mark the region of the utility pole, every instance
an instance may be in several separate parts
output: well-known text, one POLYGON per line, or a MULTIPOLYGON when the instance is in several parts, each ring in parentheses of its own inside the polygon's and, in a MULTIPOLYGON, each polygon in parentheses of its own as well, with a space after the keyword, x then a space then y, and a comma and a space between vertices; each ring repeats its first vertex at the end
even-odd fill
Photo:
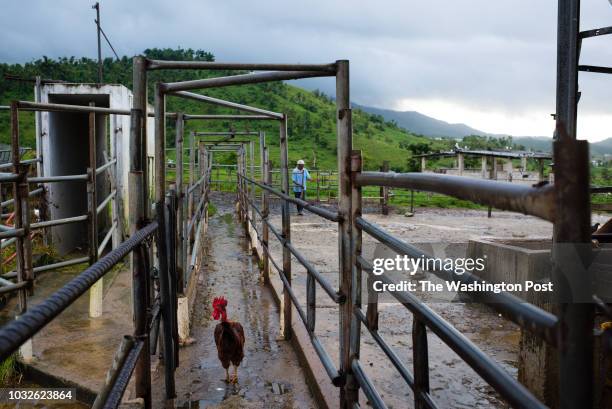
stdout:
POLYGON ((102 84, 103 80, 103 70, 102 66, 101 47, 101 39, 100 16, 100 6, 98 1, 92 8, 96 10, 96 18, 95 22, 97 27, 97 37, 98 59, 98 84, 102 84))

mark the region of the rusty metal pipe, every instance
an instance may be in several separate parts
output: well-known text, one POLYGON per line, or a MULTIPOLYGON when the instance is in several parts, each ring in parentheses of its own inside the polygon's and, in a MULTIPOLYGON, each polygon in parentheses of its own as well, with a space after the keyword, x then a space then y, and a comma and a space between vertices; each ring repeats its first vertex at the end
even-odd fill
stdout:
POLYGON ((161 84, 161 91, 165 93, 174 93, 178 91, 185 91, 198 89, 215 88, 236 85, 242 85, 266 82, 275 81, 280 81, 306 78, 330 76, 329 72, 321 71, 286 71, 284 72, 268 72, 249 74, 236 75, 232 76, 204 79, 161 84))
POLYGON ((554 221, 555 214, 554 195, 554 186, 549 184, 533 187, 510 183, 457 176, 422 173, 397 173, 363 172, 355 176, 355 182, 360 186, 385 186, 418 190, 444 194, 484 205, 489 205, 499 209, 513 211, 536 216, 549 221, 554 221))
POLYGON ((219 106, 238 110, 254 114, 263 115, 275 119, 283 119, 283 114, 270 111, 246 105, 211 97, 205 95, 184 91, 179 91, 169 94, 171 95, 208 103, 219 106))
POLYGON ((147 70, 174 69, 187 69, 210 70, 237 70, 260 71, 266 71, 270 70, 277 71, 315 71, 328 73, 329 76, 335 74, 335 64, 288 64, 266 63, 242 63, 220 62, 198 61, 177 61, 155 60, 149 59, 147 62, 147 70))

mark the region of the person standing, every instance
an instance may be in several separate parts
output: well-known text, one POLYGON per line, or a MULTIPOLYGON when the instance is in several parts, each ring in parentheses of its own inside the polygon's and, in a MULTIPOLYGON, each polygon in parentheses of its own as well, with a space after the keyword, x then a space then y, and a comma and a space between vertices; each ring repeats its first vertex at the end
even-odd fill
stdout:
MULTIPOLYGON (((299 199, 306 200, 306 188, 307 180, 312 179, 308 171, 305 167, 305 162, 301 159, 297 161, 297 166, 293 169, 292 174, 293 190, 295 198, 299 199)), ((299 205, 295 205, 297 206, 298 215, 303 215, 303 206, 299 205)))

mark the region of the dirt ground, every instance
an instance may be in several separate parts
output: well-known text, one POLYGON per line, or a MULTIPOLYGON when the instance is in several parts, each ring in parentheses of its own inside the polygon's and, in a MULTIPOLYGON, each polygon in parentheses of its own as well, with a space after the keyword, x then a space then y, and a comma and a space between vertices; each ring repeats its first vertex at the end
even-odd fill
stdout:
MULTIPOLYGON (((387 216, 372 213, 364 215, 366 219, 377 224, 392 234, 419 247, 423 244, 438 250, 436 256, 464 256, 468 239, 487 237, 518 238, 551 238, 553 224, 533 217, 512 213, 494 211, 490 219, 486 211, 450 209, 417 209, 413 217, 407 217, 402 213, 393 213, 387 216)), ((449 348, 428 330, 430 378, 431 391, 439 407, 468 408, 498 408, 507 406, 489 386, 449 348)), ((520 332, 516 326, 479 304, 456 302, 427 302, 428 306, 449 322, 511 374, 516 377, 520 332)), ((291 239, 295 247, 338 289, 337 228, 334 224, 308 212, 298 217, 292 207, 291 239)), ((413 408, 413 396, 411 391, 366 330, 362 327, 361 359, 364 367, 390 408, 413 408)), ((401 304, 386 301, 379 306, 379 332, 408 366, 412 367, 412 341, 411 334, 412 316, 401 304)), ((334 361, 338 363, 338 336, 339 322, 338 309, 318 287, 317 291, 316 332, 334 361)), ((292 264, 293 287, 304 309, 306 304, 306 271, 294 258, 292 264)), ((364 258, 371 259, 377 242, 364 234, 364 258)), ((275 260, 282 260, 281 247, 276 240, 270 239, 275 260)), ((595 216, 593 222, 603 222, 607 217, 595 216)), ((280 215, 275 215, 274 224, 280 228, 280 215)))
MULTIPOLYGON (((236 221, 232 206, 220 205, 218 213, 210 219, 206 249, 206 261, 200 272, 197 295, 192 323, 192 336, 195 342, 191 345, 181 348, 180 365, 176 372, 177 396, 176 405, 180 408, 215 408, 308 409, 317 407, 309 391, 295 352, 287 342, 279 340, 279 315, 270 290, 259 281, 260 273, 253 257, 248 255, 244 233, 236 221), (228 301, 228 318, 241 323, 245 331, 245 357, 238 370, 238 385, 226 384, 225 373, 218 358, 213 335, 217 321, 212 320, 212 299, 223 295, 228 301)), ((154 393, 159 397, 153 401, 160 404, 163 387, 163 374, 160 370, 156 375, 154 393)))

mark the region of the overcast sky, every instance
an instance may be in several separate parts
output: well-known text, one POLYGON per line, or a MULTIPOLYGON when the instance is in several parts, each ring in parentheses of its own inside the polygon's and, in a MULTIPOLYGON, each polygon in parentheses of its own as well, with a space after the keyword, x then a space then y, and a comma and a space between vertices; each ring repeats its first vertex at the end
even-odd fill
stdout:
MULTIPOLYGON (((217 0, 102 0, 102 26, 120 55, 132 55, 151 47, 178 47, 210 50, 221 61, 266 62, 329 62, 339 59, 351 60, 352 100, 360 104, 400 110, 413 110, 450 122, 461 122, 487 132, 550 136, 554 127, 550 114, 555 109, 556 0, 395 0, 359 1, 321 0, 297 1, 263 0, 259 1, 217 0)), ((26 62, 42 56, 96 56, 95 11, 83 0, 23 0, 4 2, 0 20, 0 62, 26 62)), ((595 141, 612 136, 612 76, 582 72, 580 79, 579 137, 595 141)), ((581 64, 612 66, 612 35, 585 40, 582 49, 581 64)), ((581 30, 612 25, 612 6, 608 0, 583 0, 581 30)), ((301 82, 302 86, 321 89, 333 95, 333 79, 317 79, 301 82)), ((110 49, 105 48, 104 55, 112 56, 110 49)))

